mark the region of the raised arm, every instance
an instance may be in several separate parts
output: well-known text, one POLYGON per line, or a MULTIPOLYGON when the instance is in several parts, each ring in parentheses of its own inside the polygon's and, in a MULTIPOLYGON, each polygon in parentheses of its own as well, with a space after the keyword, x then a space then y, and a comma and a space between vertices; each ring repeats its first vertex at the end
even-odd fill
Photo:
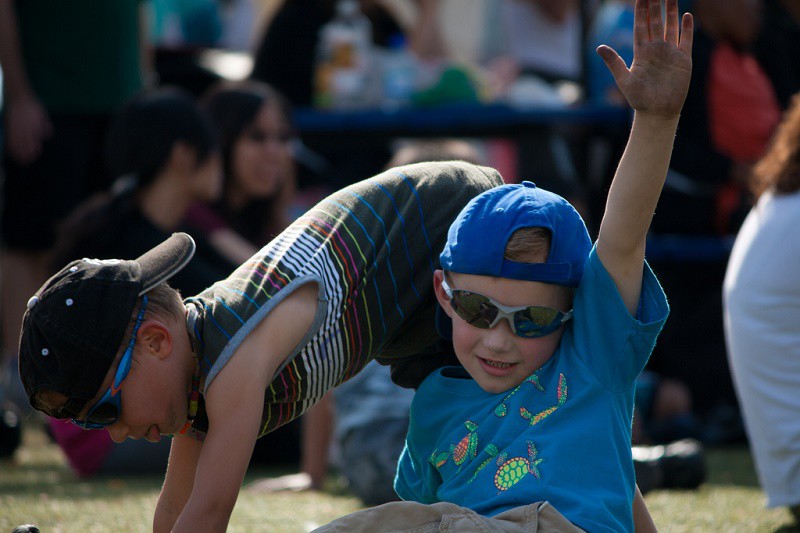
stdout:
POLYGON ((634 57, 630 70, 614 50, 602 44, 597 50, 614 77, 619 88, 635 112, 630 136, 611 185, 597 243, 598 256, 613 279, 629 311, 635 315, 640 295, 646 235, 665 180, 680 112, 688 90, 692 64, 691 58, 693 19, 687 12, 680 22, 677 0, 666 0, 666 20, 662 20, 662 0, 636 0, 634 31, 634 57))

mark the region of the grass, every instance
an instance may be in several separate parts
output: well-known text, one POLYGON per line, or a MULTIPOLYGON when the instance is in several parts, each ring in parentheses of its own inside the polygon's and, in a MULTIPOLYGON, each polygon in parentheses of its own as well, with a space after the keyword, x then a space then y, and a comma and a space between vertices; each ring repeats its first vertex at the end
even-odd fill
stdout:
MULTIPOLYGON (((161 481, 161 476, 79 480, 71 474, 58 448, 48 440, 41 428, 29 423, 23 435, 23 445, 17 452, 13 461, 0 463, 0 532, 10 531, 16 525, 30 523, 38 525, 43 533, 62 532, 150 531, 153 512, 161 481)), ((709 480, 700 489, 692 491, 653 491, 644 497, 661 532, 763 532, 800 533, 800 529, 792 527, 788 512, 782 509, 765 510, 763 492, 759 489, 748 450, 744 447, 708 450, 709 480)), ((229 532, 271 531, 284 533, 306 532, 339 516, 362 508, 358 500, 348 495, 332 480, 324 492, 260 494, 242 490, 230 523, 229 532)), ((265 475, 277 475, 277 471, 257 470, 248 473, 246 483, 265 475)))

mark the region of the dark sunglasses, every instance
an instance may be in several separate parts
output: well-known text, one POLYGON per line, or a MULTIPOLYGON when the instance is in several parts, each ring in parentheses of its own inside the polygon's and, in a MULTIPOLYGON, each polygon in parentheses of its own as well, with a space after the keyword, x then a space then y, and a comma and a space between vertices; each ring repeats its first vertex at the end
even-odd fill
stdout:
POLYGON ((128 374, 130 369, 133 351, 139 328, 143 319, 148 300, 147 296, 144 296, 142 305, 137 316, 130 341, 121 359, 112 385, 99 400, 91 407, 84 420, 72 419, 73 423, 85 429, 101 429, 116 423, 121 409, 121 386, 128 374))
POLYGON ((466 290, 452 289, 444 278, 441 284, 450 300, 453 310, 468 323, 481 329, 493 328, 501 319, 505 319, 509 322, 512 332, 519 337, 528 338, 544 337, 557 330, 572 317, 572 310, 564 312, 542 306, 531 306, 511 307, 505 306, 486 296, 466 290))

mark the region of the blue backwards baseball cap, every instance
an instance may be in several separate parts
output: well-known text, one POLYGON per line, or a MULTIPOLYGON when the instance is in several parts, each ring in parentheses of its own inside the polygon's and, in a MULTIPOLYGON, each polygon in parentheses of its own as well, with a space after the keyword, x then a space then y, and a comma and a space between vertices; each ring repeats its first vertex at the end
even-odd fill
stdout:
POLYGON ((559 195, 536 187, 534 183, 526 181, 519 184, 508 184, 488 190, 474 198, 464 207, 449 229, 446 245, 440 256, 442 269, 454 272, 550 283, 577 288, 582 276, 585 262, 593 245, 584 222, 572 205, 559 195), (551 243, 546 263, 528 263, 512 261, 504 257, 508 240, 515 231, 527 227, 543 227, 551 232, 551 243))

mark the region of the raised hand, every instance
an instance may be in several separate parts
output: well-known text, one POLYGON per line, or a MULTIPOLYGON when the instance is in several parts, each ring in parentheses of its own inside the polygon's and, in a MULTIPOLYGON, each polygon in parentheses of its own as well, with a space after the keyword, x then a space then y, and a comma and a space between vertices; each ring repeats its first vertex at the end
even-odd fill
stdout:
POLYGON ((630 70, 616 51, 606 45, 601 45, 597 51, 614 77, 617 85, 631 107, 639 113, 671 120, 679 115, 689 87, 692 65, 691 55, 693 32, 693 17, 687 12, 679 22, 678 0, 666 0, 666 21, 662 21, 662 0, 636 0, 634 30, 634 57, 630 70))

